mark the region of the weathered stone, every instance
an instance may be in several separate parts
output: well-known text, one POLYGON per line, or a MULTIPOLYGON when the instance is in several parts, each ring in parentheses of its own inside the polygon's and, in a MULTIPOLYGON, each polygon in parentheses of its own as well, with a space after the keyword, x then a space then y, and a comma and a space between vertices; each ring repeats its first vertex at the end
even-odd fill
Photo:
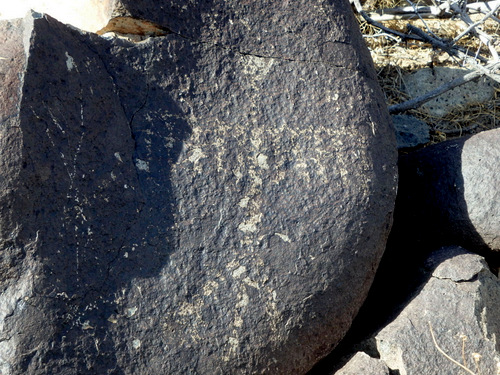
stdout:
MULTIPOLYGON (((5 374, 141 374, 304 373, 343 338, 371 285, 389 230, 395 192, 395 140, 383 99, 368 62, 360 62, 356 51, 364 49, 360 35, 332 44, 346 53, 344 66, 323 61, 295 61, 283 58, 243 54, 229 48, 189 40, 174 33, 135 44, 120 39, 110 41, 69 28, 46 16, 19 24, 27 30, 22 59, 28 59, 18 89, 23 91, 14 106, 14 123, 1 122, 1 130, 12 146, 1 149, 2 163, 13 165, 0 176, 2 186, 0 228, 2 266, 9 271, 2 275, 0 360, 5 374)), ((334 27, 332 34, 347 33, 341 28, 347 21, 354 36, 354 20, 347 7, 334 3, 325 9, 346 22, 334 27)), ((303 14, 293 13, 294 22, 303 14)))
POLYGON ((404 115, 394 115, 392 118, 396 132, 397 148, 413 148, 430 142, 429 126, 422 121, 412 116, 404 115))
POLYGON ((394 228, 392 236, 400 238, 402 244, 412 237, 436 244, 460 244, 472 250, 481 251, 488 249, 498 252, 500 248, 500 185, 497 169, 500 158, 500 130, 491 130, 466 138, 445 142, 402 156, 399 163, 400 181, 396 211, 397 222, 394 228))
POLYGON ((363 352, 358 352, 353 356, 349 362, 338 371, 333 374, 338 375, 389 375, 389 369, 386 364, 382 361, 378 359, 372 358, 363 352))
POLYGON ((160 4, 153 0, 116 0, 110 17, 125 16, 151 21, 191 40, 210 42, 232 50, 264 57, 309 62, 322 62, 341 68, 352 69, 376 80, 375 72, 371 67, 371 58, 368 51, 363 45, 360 33, 351 31, 358 26, 353 22, 348 1, 301 0, 287 1, 225 1, 199 0, 187 2, 183 0, 164 0, 160 4), (352 48, 353 44, 360 48, 352 48))
MULTIPOLYGON (((495 93, 496 83, 489 78, 483 77, 479 79, 457 87, 442 94, 436 98, 427 102, 422 106, 435 116, 443 116, 454 110, 460 109, 462 107, 487 101, 491 99, 495 93)), ((440 86, 457 78, 461 77, 470 72, 465 69, 449 67, 435 67, 431 68, 421 69, 411 74, 406 75, 403 79, 404 83, 404 90, 413 98, 423 95, 440 86)))
POLYGON ((478 374, 497 374, 500 367, 500 347, 497 340, 500 334, 500 280, 490 272, 483 258, 457 247, 449 247, 432 254, 427 263, 428 280, 423 287, 395 319, 378 333, 375 338, 380 357, 392 370, 402 375, 413 374, 435 375, 462 373, 461 365, 478 374))

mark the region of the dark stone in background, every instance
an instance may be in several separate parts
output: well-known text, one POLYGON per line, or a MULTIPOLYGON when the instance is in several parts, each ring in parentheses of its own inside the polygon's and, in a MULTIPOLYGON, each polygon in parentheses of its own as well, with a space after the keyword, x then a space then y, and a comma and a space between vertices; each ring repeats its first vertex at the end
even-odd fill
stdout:
POLYGON ((393 115, 392 120, 395 128, 397 144, 398 149, 411 148, 423 145, 430 142, 429 126, 424 122, 412 116, 404 115, 393 115))
MULTIPOLYGON (((1 170, 0 220, 2 273, 0 367, 5 374, 43 374, 304 373, 343 338, 369 289, 390 229, 396 182, 394 133, 368 59, 359 69, 358 49, 365 52, 360 35, 333 44, 352 52, 343 56, 345 69, 325 62, 250 55, 216 45, 191 41, 174 34, 136 44, 118 40, 109 42, 92 34, 82 34, 48 17, 29 19, 1 24, 4 29, 18 28, 12 37, 27 66, 17 66, 22 81, 3 81, 23 90, 11 110, 13 122, 2 121, 2 163, 12 167, 1 170)), ((349 32, 355 33, 349 8, 331 3, 327 9, 352 27, 349 32)), ((347 32, 333 23, 327 23, 335 36, 347 32)))

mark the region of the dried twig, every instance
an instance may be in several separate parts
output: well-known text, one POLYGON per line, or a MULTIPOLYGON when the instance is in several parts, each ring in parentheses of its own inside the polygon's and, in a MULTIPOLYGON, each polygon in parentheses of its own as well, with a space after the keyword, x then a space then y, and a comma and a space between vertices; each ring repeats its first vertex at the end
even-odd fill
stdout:
POLYGON ((453 15, 447 11, 447 7, 443 5, 438 6, 414 6, 400 7, 371 11, 367 14, 374 20, 380 22, 380 21, 399 20, 406 20, 418 18, 417 13, 422 18, 428 19, 435 18, 449 18, 453 15))
POLYGON ((492 1, 486 2, 487 1, 478 2, 466 5, 466 8, 471 14, 480 13, 486 14, 487 13, 498 6, 500 4, 500 0, 494 0, 496 1, 492 1))
POLYGON ((390 106, 388 109, 391 114, 395 114, 407 111, 408 110, 417 108, 429 101, 446 92, 454 88, 462 85, 466 83, 477 79, 483 75, 482 73, 475 71, 467 74, 462 77, 459 77, 451 81, 446 83, 435 89, 423 95, 404 102, 402 103, 390 106))
POLYGON ((429 326, 429 328, 432 338, 434 344, 436 348, 444 357, 464 370, 470 374, 474 375, 478 375, 451 357, 442 350, 437 343, 432 327, 430 322, 428 322, 429 326))
MULTIPOLYGON (((458 4, 453 2, 451 3, 451 7, 460 17, 468 26, 469 24, 468 32, 471 33, 477 37, 488 47, 493 58, 496 62, 499 58, 498 54, 496 51, 494 44, 495 39, 490 36, 479 28, 475 24, 470 17, 458 4)), ((490 17, 497 11, 500 6, 500 4, 490 12, 490 17)), ((482 22, 478 23, 480 24, 484 22, 488 17, 484 17, 482 22)))
POLYGON ((413 34, 405 34, 401 32, 391 29, 378 22, 377 22, 370 17, 367 13, 362 10, 358 12, 368 23, 382 30, 387 33, 395 35, 399 37, 404 41, 411 39, 420 41, 424 41, 420 36, 413 34))
MULTIPOLYGON (((371 10, 367 11, 368 16, 377 22, 395 20, 407 20, 419 17, 426 19, 449 18, 456 14, 450 8, 450 4, 446 1, 437 6, 412 6, 388 8, 377 10, 371 10)), ((471 14, 476 14, 481 13, 486 14, 496 7, 500 2, 500 0, 494 0, 496 1, 482 2, 478 2, 466 5, 465 9, 471 14)))
POLYGON ((403 41, 412 40, 428 43, 435 49, 445 52, 461 65, 467 66, 472 71, 441 86, 422 96, 389 107, 389 113, 398 113, 417 108, 447 91, 483 76, 487 76, 500 83, 500 74, 496 73, 500 59, 495 47, 495 39, 479 28, 489 18, 493 18, 500 8, 500 0, 470 4, 450 0, 442 1, 440 5, 421 7, 408 0, 410 7, 405 7, 385 9, 376 13, 366 13, 359 0, 350 0, 354 5, 358 13, 370 24, 382 30, 383 34, 394 35, 403 41), (444 40, 433 33, 423 19, 430 14, 437 17, 457 15, 470 26, 451 41, 444 40), (393 30, 372 18, 372 14, 385 14, 400 15, 406 13, 411 14, 413 18, 418 17, 425 25, 427 32, 411 24, 407 25, 408 33, 393 30), (487 58, 480 54, 480 49, 475 53, 455 44, 468 33, 475 36, 489 48, 492 59, 487 58), (479 22, 473 22, 467 13, 469 11, 481 12, 486 14, 479 22))
POLYGON ((495 77, 498 82, 500 82, 500 75, 492 73, 499 67, 500 63, 494 63, 485 68, 477 65, 475 70, 444 84, 433 90, 423 95, 396 105, 389 106, 388 110, 391 114, 395 114, 407 111, 408 110, 417 108, 425 103, 450 90, 486 75, 490 77, 495 77))
POLYGON ((441 50, 448 53, 450 55, 458 58, 469 63, 475 63, 471 58, 476 59, 482 62, 488 62, 488 60, 483 57, 468 51, 469 50, 464 51, 463 49, 456 46, 451 45, 438 38, 435 38, 429 35, 419 28, 408 23, 407 28, 412 34, 420 37, 424 41, 431 44, 433 47, 441 50))
POLYGON ((453 39, 452 44, 458 43, 458 39, 459 40, 471 31, 476 27, 482 24, 489 18, 493 17, 493 16, 500 8, 500 1, 498 1, 498 2, 494 8, 485 14, 485 17, 484 17, 479 21, 470 25, 469 26, 469 27, 456 37, 453 39))
POLYGON ((424 19, 419 12, 416 5, 410 0, 406 0, 413 8, 415 12, 418 17, 422 22, 427 30, 427 32, 435 38, 437 38, 437 37, 432 31, 427 24, 424 19))

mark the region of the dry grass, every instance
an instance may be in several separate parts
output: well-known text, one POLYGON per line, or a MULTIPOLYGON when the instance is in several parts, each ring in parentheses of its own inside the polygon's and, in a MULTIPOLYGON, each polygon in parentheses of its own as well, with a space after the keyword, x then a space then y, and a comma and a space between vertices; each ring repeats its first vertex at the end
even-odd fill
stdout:
MULTIPOLYGON (((445 66, 459 67, 461 62, 455 60, 443 52, 434 50, 430 45, 419 42, 400 43, 391 37, 381 34, 379 30, 358 17, 360 27, 373 58, 381 86, 386 96, 387 105, 398 104, 410 97, 402 90, 402 82, 405 75, 426 67, 445 66)), ((488 102, 459 108, 443 117, 432 116, 424 109, 410 110, 410 114, 426 122, 431 128, 431 143, 436 143, 448 139, 500 127, 500 111, 496 110, 500 102, 500 94, 497 90, 495 97, 488 102)), ((420 19, 410 21, 406 20, 383 21, 384 25, 398 31, 406 32, 406 25, 410 23, 423 29, 429 28, 439 37, 448 40, 452 39, 466 28, 462 21, 454 19, 445 19, 425 20, 426 26, 420 19)), ((373 10, 408 5, 407 1, 391 0, 366 0, 363 8, 373 10)), ((489 57, 487 48, 475 37, 467 37, 460 40, 460 45, 474 52, 480 50, 483 56, 489 57)), ((489 35, 498 36, 500 32, 500 24, 493 21, 488 21, 483 28, 489 35)), ((414 2, 420 5, 427 4, 423 1, 414 2)))

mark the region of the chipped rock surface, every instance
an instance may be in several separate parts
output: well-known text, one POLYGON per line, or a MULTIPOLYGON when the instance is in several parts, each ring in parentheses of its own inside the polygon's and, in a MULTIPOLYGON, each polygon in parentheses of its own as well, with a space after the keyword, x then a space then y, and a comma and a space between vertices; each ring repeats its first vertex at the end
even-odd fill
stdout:
MULTIPOLYGON (((0 231, 1 260, 0 333, 0 368, 3 374, 152 374, 303 373, 341 340, 366 296, 385 245, 395 200, 396 152, 394 133, 365 50, 346 2, 308 4, 303 13, 294 4, 279 10, 297 27, 299 17, 307 28, 294 39, 293 33, 276 36, 278 53, 259 47, 259 54, 242 53, 225 45, 232 33, 221 30, 220 43, 202 43, 194 35, 213 31, 205 13, 180 13, 176 22, 187 30, 191 25, 180 16, 194 17, 192 40, 174 33, 136 43, 77 32, 48 16, 27 17, 24 21, 2 21, 0 28, 18 53, 0 61, 3 80, 10 90, 1 109, 0 231), (311 40, 306 57, 297 53, 309 34, 311 40), (310 24, 311 8, 323 17, 310 24)), ((240 32, 248 21, 239 11, 230 18, 240 32)), ((249 47, 258 36, 243 37, 249 47)), ((213 7, 229 6, 223 1, 213 7)))
POLYGON ((454 374, 497 374, 500 370, 500 346, 498 340, 500 333, 500 280, 489 269, 483 257, 456 246, 450 246, 431 253, 421 268, 421 273, 425 281, 405 302, 394 319, 382 327, 371 337, 352 347, 364 350, 356 353, 343 368, 332 373, 336 375, 343 374, 344 368, 349 368, 352 374, 369 374, 363 370, 368 362, 366 351, 378 359, 371 358, 372 365, 379 362, 388 366, 390 372, 402 375, 421 374, 431 375, 454 374), (363 362, 356 360, 362 353, 365 357, 363 362))
POLYGON ((432 254, 426 264, 430 277, 426 284, 401 312, 396 319, 378 333, 375 338, 380 357, 393 370, 398 370, 401 375, 414 374, 445 374, 466 373, 456 364, 439 351, 440 349, 453 359, 478 374, 496 374, 500 366, 500 347, 498 341, 500 333, 500 280, 490 272, 483 258, 456 247, 449 247, 432 254))
POLYGON ((352 357, 346 365, 342 367, 339 371, 335 372, 335 375, 389 375, 389 369, 386 364, 382 361, 378 359, 373 358, 363 352, 358 352, 352 357))

